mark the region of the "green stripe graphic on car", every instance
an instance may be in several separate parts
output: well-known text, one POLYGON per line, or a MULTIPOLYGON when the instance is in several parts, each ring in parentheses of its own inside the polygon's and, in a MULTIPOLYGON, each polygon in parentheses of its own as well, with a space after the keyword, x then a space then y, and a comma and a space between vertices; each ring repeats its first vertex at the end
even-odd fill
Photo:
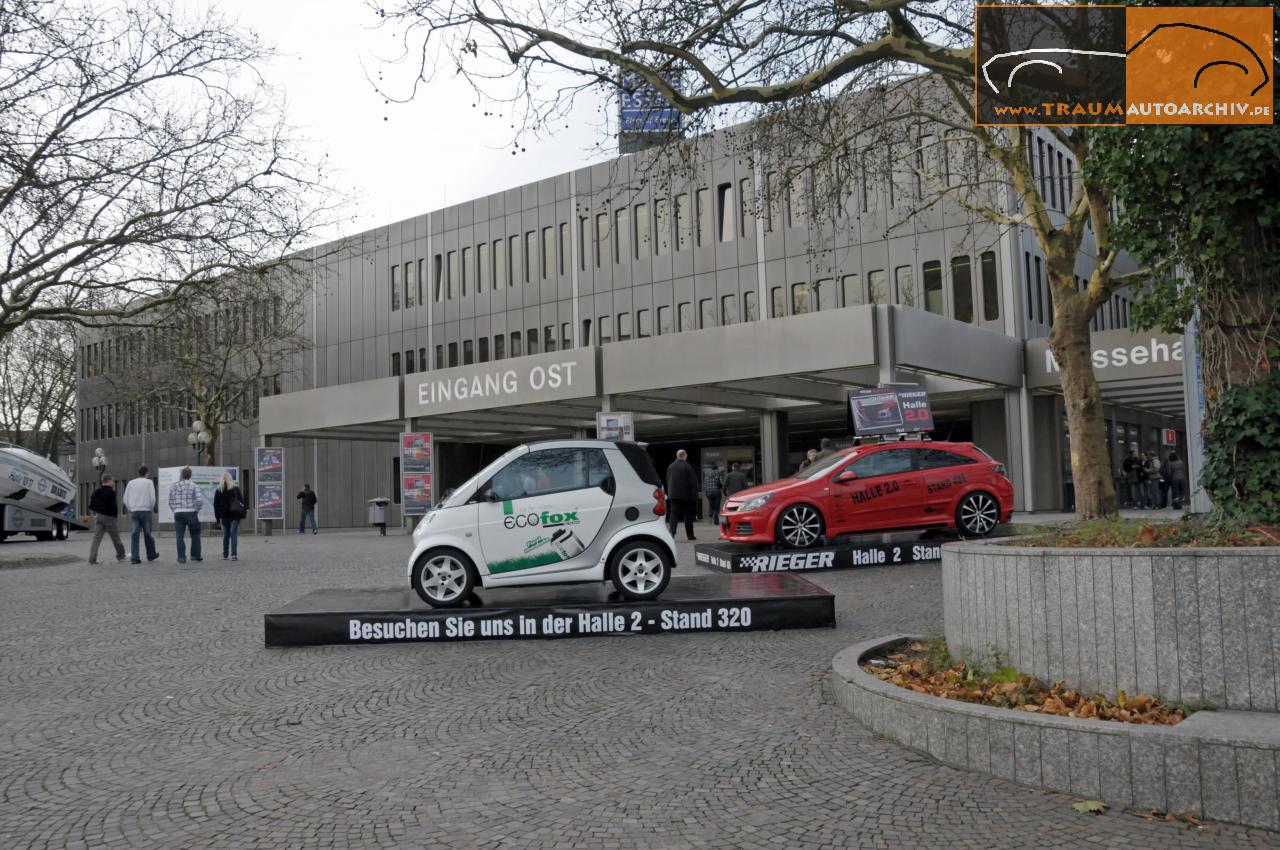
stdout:
POLYGON ((554 551, 548 551, 496 561, 488 564, 490 574, 518 571, 556 563, 562 560, 560 554, 554 551))
POLYGON ((503 516, 513 516, 513 504, 511 500, 505 500, 503 503, 503 516))

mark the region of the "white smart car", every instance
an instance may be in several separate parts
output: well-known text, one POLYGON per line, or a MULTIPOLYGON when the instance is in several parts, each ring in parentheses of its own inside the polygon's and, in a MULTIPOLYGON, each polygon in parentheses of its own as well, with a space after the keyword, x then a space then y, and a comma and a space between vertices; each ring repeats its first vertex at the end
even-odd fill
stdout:
POLYGON ((433 608, 463 604, 477 587, 491 588, 541 584, 611 581, 622 598, 631 601, 654 599, 665 589, 675 564, 674 543, 665 523, 666 506, 661 480, 643 447, 634 443, 593 440, 560 440, 523 445, 512 449, 457 489, 421 520, 413 535, 414 549, 408 561, 409 584, 433 608))

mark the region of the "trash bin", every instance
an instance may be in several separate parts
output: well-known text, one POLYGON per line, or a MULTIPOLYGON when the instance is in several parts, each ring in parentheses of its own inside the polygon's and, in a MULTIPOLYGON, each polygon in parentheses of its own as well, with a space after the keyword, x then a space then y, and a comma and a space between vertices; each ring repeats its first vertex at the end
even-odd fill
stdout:
POLYGON ((380 534, 385 537, 385 531, 388 520, 388 508, 390 504, 390 499, 385 497, 381 497, 368 500, 368 525, 380 527, 380 534))

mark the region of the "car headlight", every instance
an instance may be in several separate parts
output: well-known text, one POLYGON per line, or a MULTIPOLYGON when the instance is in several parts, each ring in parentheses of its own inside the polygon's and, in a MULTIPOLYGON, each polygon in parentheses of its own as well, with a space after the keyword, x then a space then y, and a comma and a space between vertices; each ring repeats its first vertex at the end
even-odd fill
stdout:
POLYGON ((762 507, 772 498, 772 494, 757 495, 741 505, 740 512, 746 512, 753 511, 762 507))

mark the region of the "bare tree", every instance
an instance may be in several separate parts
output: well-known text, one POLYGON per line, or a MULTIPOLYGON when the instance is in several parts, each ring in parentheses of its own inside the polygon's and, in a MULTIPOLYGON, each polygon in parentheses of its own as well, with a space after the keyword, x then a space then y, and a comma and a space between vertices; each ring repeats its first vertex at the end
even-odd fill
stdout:
POLYGON ((74 329, 64 323, 33 322, 0 339, 0 440, 19 446, 57 461, 59 445, 75 440, 76 344, 74 329))
POLYGON ((1025 134, 978 127, 971 122, 974 64, 973 5, 955 0, 635 0, 551 0, 547 2, 492 0, 401 0, 376 12, 402 36, 403 54, 395 60, 411 67, 415 83, 406 98, 440 74, 461 74, 481 96, 507 102, 520 116, 518 132, 545 132, 583 90, 596 88, 615 98, 623 79, 648 86, 688 118, 688 133, 751 119, 756 150, 772 137, 778 151, 870 152, 870 167, 890 175, 901 169, 928 182, 935 200, 946 197, 999 227, 1029 226, 1046 260, 1054 316, 1048 343, 1060 366, 1069 430, 1077 517, 1083 519, 1115 513, 1116 501, 1106 444, 1102 400, 1090 359, 1089 322, 1116 287, 1111 273, 1118 255, 1111 233, 1111 191, 1089 169, 1096 130, 1088 127, 1050 128, 1055 138, 1075 159, 1066 200, 1056 211, 1029 163, 1025 134), (966 179, 949 182, 927 167, 926 152, 936 146, 971 151, 979 160, 966 179), (1092 271, 1079 288, 1074 271, 1088 231, 1096 248, 1092 271), (901 156, 887 156, 885 126, 907 127, 896 131, 901 156), (944 131, 929 143, 909 128, 927 123, 944 131))
POLYGON ((0 339, 31 320, 64 320, 84 324, 106 316, 128 319, 176 298, 185 290, 230 273, 278 261, 332 219, 334 197, 321 187, 319 163, 307 158, 281 117, 280 104, 256 70, 272 53, 251 33, 230 25, 212 12, 191 20, 161 0, 104 5, 68 0, 6 0, 0 3, 0 216, 0 339))
POLYGON ((113 370, 104 375, 117 409, 123 409, 138 431, 158 429, 166 422, 184 427, 199 419, 210 436, 204 447, 204 463, 214 465, 218 439, 233 425, 249 426, 257 420, 259 397, 280 394, 285 377, 294 370, 298 354, 306 345, 304 295, 309 284, 305 263, 297 259, 266 271, 227 275, 215 284, 162 307, 147 328, 130 329, 115 342, 122 354, 113 370))

